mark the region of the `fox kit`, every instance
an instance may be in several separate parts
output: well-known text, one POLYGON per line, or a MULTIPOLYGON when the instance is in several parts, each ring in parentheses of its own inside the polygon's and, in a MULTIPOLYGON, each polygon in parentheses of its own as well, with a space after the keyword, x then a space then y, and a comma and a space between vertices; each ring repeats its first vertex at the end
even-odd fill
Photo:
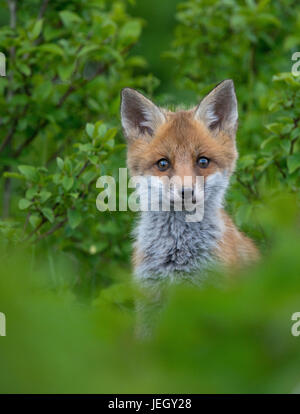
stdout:
POLYGON ((132 176, 140 176, 155 178, 149 185, 157 188, 158 182, 162 191, 161 199, 168 198, 171 207, 168 211, 142 211, 135 233, 135 241, 133 261, 137 278, 141 280, 164 279, 173 279, 202 274, 213 264, 219 263, 226 266, 236 266, 254 260, 258 257, 258 252, 253 242, 238 230, 223 208, 224 197, 238 157, 235 138, 238 118, 237 101, 232 80, 225 80, 218 85, 193 109, 173 112, 160 108, 135 90, 126 87, 122 92, 121 109, 122 124, 128 145, 128 166, 132 176), (188 199, 194 204, 201 200, 197 177, 203 177, 203 197, 204 208, 201 220, 195 222, 187 220, 189 212, 184 207, 180 210, 174 208, 175 203, 182 203, 188 199), (171 192, 166 190, 164 178, 180 178, 174 184, 171 192), (185 176, 190 178, 189 184, 185 185, 185 176))

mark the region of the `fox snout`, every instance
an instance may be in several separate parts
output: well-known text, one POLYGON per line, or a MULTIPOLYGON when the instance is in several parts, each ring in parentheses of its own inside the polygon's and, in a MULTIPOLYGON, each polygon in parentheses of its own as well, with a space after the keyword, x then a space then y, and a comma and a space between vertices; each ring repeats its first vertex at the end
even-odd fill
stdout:
POLYGON ((169 185, 164 182, 163 189, 164 187, 163 195, 166 201, 168 201, 174 206, 178 205, 182 207, 182 211, 183 210, 189 209, 199 203, 203 201, 203 186, 199 185, 197 187, 196 183, 188 183, 192 180, 187 180, 188 184, 184 182, 173 180, 172 179, 169 185))
POLYGON ((168 184, 164 182, 165 188, 169 185, 170 189, 170 198, 172 202, 176 202, 176 201, 180 202, 185 201, 192 202, 196 202, 196 194, 195 181, 194 177, 190 176, 183 176, 185 177, 177 176, 173 176, 168 184))
POLYGON ((195 199, 194 194, 195 196, 194 188, 192 187, 182 187, 181 190, 181 195, 182 199, 193 200, 191 201, 195 202, 195 199))
POLYGON ((170 202, 174 205, 179 204, 177 205, 182 205, 183 210, 185 210, 185 207, 190 207, 194 205, 198 202, 199 202, 201 198, 194 187, 180 186, 175 188, 174 187, 174 192, 170 194, 170 202))

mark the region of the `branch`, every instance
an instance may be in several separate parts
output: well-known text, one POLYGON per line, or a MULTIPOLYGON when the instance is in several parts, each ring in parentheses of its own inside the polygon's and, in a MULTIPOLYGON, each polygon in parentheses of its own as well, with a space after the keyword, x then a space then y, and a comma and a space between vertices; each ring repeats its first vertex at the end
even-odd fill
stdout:
POLYGON ((54 233, 55 232, 65 224, 67 220, 67 218, 65 218, 62 222, 58 223, 55 225, 50 229, 46 232, 40 235, 35 241, 36 242, 37 242, 46 237, 54 233))
POLYGON ((278 161, 276 159, 274 162, 279 171, 284 179, 286 178, 286 174, 282 168, 281 167, 278 161))
POLYGON ((59 101, 56 105, 57 108, 60 108, 71 93, 75 91, 77 89, 73 86, 75 85, 70 85, 68 89, 66 91, 62 96, 59 101))
POLYGON ((71 137, 67 137, 54 153, 50 156, 46 162, 46 166, 50 166, 48 165, 53 161, 60 155, 63 150, 71 141, 71 137))
POLYGON ((25 242, 29 240, 30 240, 30 239, 42 226, 47 220, 43 217, 41 221, 37 227, 23 240, 25 242))
POLYGON ((8 1, 8 5, 10 13, 10 28, 14 30, 16 27, 16 23, 17 19, 16 17, 17 15, 16 0, 6 0, 8 1))
POLYGON ((259 198, 257 192, 253 190, 253 189, 249 183, 246 183, 242 181, 238 175, 236 175, 236 178, 239 183, 245 188, 249 191, 250 191, 251 194, 257 198, 259 198))
MULTIPOLYGON (((298 139, 298 137, 297 137, 295 138, 291 141, 291 142, 289 154, 292 155, 294 151, 294 146, 298 139)), ((295 129, 298 128, 299 120, 300 122, 300 117, 294 120, 294 125, 295 129)))
POLYGON ((49 2, 49 0, 43 0, 38 14, 38 19, 41 19, 45 13, 46 10, 49 2))
POLYGON ((16 130, 17 125, 17 121, 15 120, 10 130, 7 135, 4 139, 0 147, 0 152, 8 145, 13 137, 14 134, 16 130))
MULTIPOLYGON (((108 65, 104 65, 99 67, 99 68, 93 77, 89 80, 85 80, 80 83, 77 88, 73 85, 70 85, 69 87, 59 100, 55 107, 60 108, 64 103, 69 96, 75 91, 77 91, 91 81, 106 71, 108 67, 108 65)), ((43 128, 47 125, 49 121, 45 118, 43 121, 27 140, 22 143, 16 150, 13 155, 14 157, 18 157, 27 146, 35 139, 39 132, 41 128, 43 128)))
POLYGON ((90 163, 90 162, 88 159, 84 164, 83 166, 77 175, 76 178, 79 178, 84 171, 88 166, 90 163))
POLYGON ((31 135, 27 140, 22 143, 16 150, 13 155, 13 157, 17 158, 21 153, 24 149, 26 147, 33 141, 40 131, 40 129, 46 126, 49 121, 47 120, 43 120, 43 121, 38 127, 31 135))
MULTIPOLYGON (((13 31, 14 30, 16 29, 17 15, 16 1, 14 0, 7 0, 10 14, 10 27, 13 31)), ((8 89, 7 98, 10 101, 13 95, 12 86, 13 76, 11 70, 9 74, 9 78, 10 88, 8 89)), ((10 58, 12 61, 15 57, 15 48, 13 45, 10 49, 10 58)))
POLYGON ((12 126, 6 137, 4 139, 0 147, 0 152, 2 152, 5 147, 9 144, 12 139, 17 128, 18 124, 20 120, 26 114, 28 107, 28 103, 24 108, 22 113, 15 118, 12 122, 12 126))

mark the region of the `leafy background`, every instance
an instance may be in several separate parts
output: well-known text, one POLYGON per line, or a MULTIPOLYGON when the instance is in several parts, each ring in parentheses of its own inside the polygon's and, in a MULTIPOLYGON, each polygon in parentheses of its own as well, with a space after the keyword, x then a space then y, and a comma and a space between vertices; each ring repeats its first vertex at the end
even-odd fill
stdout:
POLYGON ((7 76, 0 79, 0 110, 1 230, 0 309, 7 317, 7 337, 0 338, 0 392, 300 392, 298 339, 291 335, 291 315, 299 310, 300 243, 299 239, 300 129, 300 78, 291 74, 292 54, 299 49, 300 7, 295 0, 273 1, 216 1, 194 0, 188 1, 62 0, 20 2, 0 1, 0 49, 7 57, 7 76), (96 180, 101 175, 118 176, 118 168, 126 166, 126 151, 120 128, 119 110, 120 90, 126 86, 137 88, 162 105, 195 105, 215 84, 226 78, 234 78, 238 98, 240 117, 238 136, 239 162, 227 199, 227 208, 240 228, 255 239, 263 254, 263 262, 255 268, 228 275, 216 273, 217 284, 209 280, 201 290, 182 285, 169 288, 166 304, 151 338, 143 342, 135 336, 134 298, 139 294, 131 282, 131 230, 135 216, 129 212, 99 213, 94 205, 97 195, 96 180))

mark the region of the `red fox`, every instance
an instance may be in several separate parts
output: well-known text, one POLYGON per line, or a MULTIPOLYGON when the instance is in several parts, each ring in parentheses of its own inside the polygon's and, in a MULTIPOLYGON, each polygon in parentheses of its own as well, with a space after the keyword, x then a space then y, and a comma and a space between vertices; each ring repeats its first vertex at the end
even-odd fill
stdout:
POLYGON ((213 89, 195 108, 173 112, 158 107, 140 93, 130 88, 123 89, 121 95, 121 117, 123 129, 128 145, 128 167, 132 176, 154 177, 162 183, 164 177, 179 177, 183 183, 185 177, 191 177, 190 186, 176 185, 170 197, 171 203, 179 199, 189 198, 194 201, 197 192, 196 177, 204 177, 204 212, 201 222, 190 222, 186 220, 187 211, 182 211, 146 211, 142 212, 137 226, 134 231, 135 241, 133 261, 137 277, 143 279, 183 277, 187 274, 191 275, 205 272, 212 264, 219 263, 226 266, 238 266, 247 262, 255 261, 259 255, 258 250, 252 241, 239 231, 223 208, 225 193, 234 170, 238 154, 236 147, 236 134, 238 118, 237 102, 233 80, 224 80, 213 89))

